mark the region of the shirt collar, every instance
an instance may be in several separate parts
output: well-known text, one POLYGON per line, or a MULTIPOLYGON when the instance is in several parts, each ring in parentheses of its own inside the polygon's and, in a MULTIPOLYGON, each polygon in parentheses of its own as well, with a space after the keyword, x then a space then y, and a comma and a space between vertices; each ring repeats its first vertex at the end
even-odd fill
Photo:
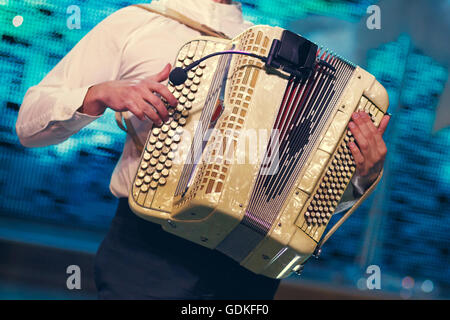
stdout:
POLYGON ((230 36, 235 36, 236 34, 235 29, 237 29, 235 25, 241 25, 245 22, 243 18, 241 3, 234 1, 230 4, 224 4, 215 2, 211 0, 161 0, 157 1, 153 0, 152 3, 173 9, 188 17, 230 36))

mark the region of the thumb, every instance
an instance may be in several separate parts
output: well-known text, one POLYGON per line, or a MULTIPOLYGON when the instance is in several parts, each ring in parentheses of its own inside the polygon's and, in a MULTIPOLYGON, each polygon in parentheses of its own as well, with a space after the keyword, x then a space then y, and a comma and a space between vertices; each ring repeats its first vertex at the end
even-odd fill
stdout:
POLYGON ((169 62, 161 71, 153 76, 152 77, 154 81, 161 82, 167 79, 169 76, 171 69, 171 65, 169 62))

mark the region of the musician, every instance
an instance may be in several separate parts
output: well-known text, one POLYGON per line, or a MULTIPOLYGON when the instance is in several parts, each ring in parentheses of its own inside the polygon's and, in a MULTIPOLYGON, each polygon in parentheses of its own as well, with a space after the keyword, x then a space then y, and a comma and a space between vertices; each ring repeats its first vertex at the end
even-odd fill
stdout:
MULTIPOLYGON (((128 111, 132 114, 131 121, 143 142, 153 123, 159 124, 168 119, 168 113, 158 94, 175 107, 177 101, 164 84, 167 79, 178 50, 187 41, 200 35, 197 31, 171 19, 136 7, 126 7, 109 16, 88 33, 54 68, 38 85, 29 88, 19 112, 16 128, 21 143, 28 147, 37 147, 60 143, 102 115, 107 108, 117 111, 128 111)), ((109 189, 119 200, 118 208, 107 235, 97 253, 95 261, 95 279, 100 299, 272 299, 280 281, 252 273, 218 251, 205 248, 163 231, 159 226, 139 218, 129 210, 127 200, 128 192, 137 169, 140 154, 132 140, 127 136, 122 155, 113 172, 109 189)), ((358 177, 352 181, 361 193, 370 185, 381 170, 386 153, 386 147, 381 136, 390 118, 384 117, 378 130, 365 113, 355 113, 350 126, 358 145, 352 143, 350 147, 357 164, 358 177)), ((243 19, 240 3, 215 0, 162 0, 153 2, 173 9, 232 38, 252 25, 243 19)))

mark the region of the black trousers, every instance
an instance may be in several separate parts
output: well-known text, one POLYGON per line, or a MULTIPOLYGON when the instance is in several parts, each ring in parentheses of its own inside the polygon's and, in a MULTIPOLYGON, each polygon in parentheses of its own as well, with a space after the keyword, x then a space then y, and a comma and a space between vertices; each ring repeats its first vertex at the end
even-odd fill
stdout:
POLYGON ((137 217, 130 209, 126 199, 120 199, 116 214, 111 224, 109 232, 99 248, 95 260, 95 278, 99 299, 273 299, 280 281, 255 274, 242 267, 236 262, 216 250, 211 250, 163 231, 160 226, 137 217))

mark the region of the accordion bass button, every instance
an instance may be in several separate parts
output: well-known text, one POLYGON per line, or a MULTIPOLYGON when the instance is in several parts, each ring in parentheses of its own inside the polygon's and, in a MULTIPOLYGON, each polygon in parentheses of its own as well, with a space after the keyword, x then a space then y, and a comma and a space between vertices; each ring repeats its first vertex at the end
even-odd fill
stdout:
POLYGON ((160 150, 161 148, 162 150, 163 145, 164 144, 160 141, 158 141, 155 145, 156 149, 160 150))
POLYGON ((170 160, 166 160, 165 163, 166 168, 171 168, 172 166, 172 161, 170 160))
POLYGON ((150 184, 150 188, 152 189, 156 189, 158 185, 158 182, 154 181, 153 180, 150 184))
POLYGON ((207 62, 203 61, 199 64, 199 67, 203 69, 204 68, 206 67, 206 63, 207 62))
POLYGON ((198 85, 192 85, 190 88, 191 92, 193 92, 194 93, 198 91, 198 85))
POLYGON ((195 73, 193 71, 189 71, 188 74, 188 79, 192 79, 190 80, 194 79, 193 83, 194 82, 195 84, 195 73))
POLYGON ((150 153, 146 152, 145 152, 143 156, 143 158, 145 161, 149 161, 151 157, 150 153))
POLYGON ((145 185, 142 185, 140 190, 145 193, 146 192, 148 191, 148 185, 144 184, 145 185))
POLYGON ((160 163, 165 163, 167 160, 167 156, 161 155, 163 156, 160 156, 158 160, 159 160, 160 163))
POLYGON ((151 181, 151 177, 149 176, 145 176, 144 181, 144 183, 149 184, 151 181))
POLYGON ((192 103, 188 101, 184 104, 184 107, 188 110, 190 110, 192 107, 192 103))
POLYGON ((183 96, 187 96, 190 92, 189 88, 185 87, 182 89, 182 92, 183 96))
POLYGON ((150 161, 150 165, 154 167, 155 165, 156 167, 157 162, 158 161, 154 158, 153 157, 150 161))
POLYGON ((148 163, 146 162, 142 162, 141 167, 144 171, 145 170, 148 168, 148 163))
POLYGON ((161 172, 161 173, 163 177, 167 177, 169 174, 169 170, 165 169, 164 168, 161 172))
POLYGON ((188 101, 187 100, 186 96, 181 96, 178 102, 179 102, 179 104, 183 105, 184 104, 188 101))
POLYGON ((140 179, 136 179, 135 181, 135 185, 138 187, 140 187, 143 183, 144 182, 140 179))
POLYGON ((189 79, 185 81, 184 86, 188 88, 192 86, 193 83, 192 80, 189 79))
POLYGON ((163 177, 161 177, 158 182, 159 182, 160 185, 165 185, 166 183, 166 179, 163 177))
POLYGON ((195 98, 195 96, 192 92, 187 95, 187 99, 190 101, 193 101, 195 98))
POLYGON ((198 85, 199 85, 200 81, 200 78, 198 77, 194 77, 193 80, 193 84, 198 85))
POLYGON ((184 126, 186 123, 186 118, 180 118, 178 122, 181 126, 184 126))
POLYGON ((158 163, 156 166, 156 170, 158 171, 162 171, 164 169, 164 165, 162 163, 158 163))

